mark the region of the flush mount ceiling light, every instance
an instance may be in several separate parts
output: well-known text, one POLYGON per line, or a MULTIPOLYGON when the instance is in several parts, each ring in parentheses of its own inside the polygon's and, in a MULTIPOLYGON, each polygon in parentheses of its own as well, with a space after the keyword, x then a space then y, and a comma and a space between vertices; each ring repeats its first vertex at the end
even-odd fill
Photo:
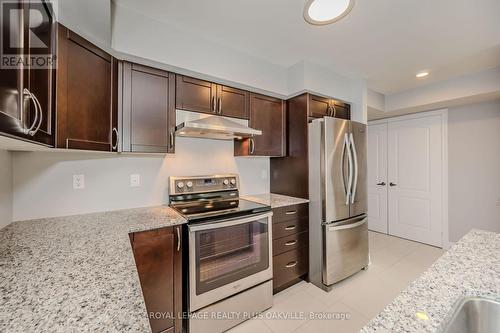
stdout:
POLYGON ((306 21, 311 24, 316 25, 324 25, 332 23, 337 21, 346 16, 350 12, 354 5, 354 0, 308 0, 305 5, 303 14, 306 21))
POLYGON ((417 73, 416 76, 418 78, 423 78, 429 75, 429 72, 419 72, 421 73, 417 73))

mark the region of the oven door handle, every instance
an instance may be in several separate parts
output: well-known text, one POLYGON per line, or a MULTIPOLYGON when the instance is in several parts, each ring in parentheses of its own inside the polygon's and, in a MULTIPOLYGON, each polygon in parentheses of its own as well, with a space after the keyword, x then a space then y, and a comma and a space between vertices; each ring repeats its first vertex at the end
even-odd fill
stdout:
POLYGON ((251 222, 265 218, 269 218, 272 216, 272 212, 268 212, 270 213, 252 215, 244 218, 231 219, 225 220, 220 220, 216 222, 212 223, 208 223, 197 225, 188 225, 189 231, 194 232, 207 230, 218 229, 220 228, 234 226, 251 222))

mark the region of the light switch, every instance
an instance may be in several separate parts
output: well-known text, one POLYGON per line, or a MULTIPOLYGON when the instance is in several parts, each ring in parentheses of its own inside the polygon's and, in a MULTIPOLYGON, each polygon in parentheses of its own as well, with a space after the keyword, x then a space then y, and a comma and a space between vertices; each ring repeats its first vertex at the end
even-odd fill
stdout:
POLYGON ((130 186, 133 187, 140 187, 140 175, 138 174, 131 174, 130 177, 130 186))

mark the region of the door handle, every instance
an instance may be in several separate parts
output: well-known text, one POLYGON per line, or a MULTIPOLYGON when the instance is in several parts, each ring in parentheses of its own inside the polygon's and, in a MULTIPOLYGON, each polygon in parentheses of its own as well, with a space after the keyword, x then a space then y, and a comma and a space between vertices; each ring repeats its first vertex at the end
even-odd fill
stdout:
POLYGON ((177 250, 179 253, 181 246, 181 242, 180 227, 178 227, 176 228, 177 236, 177 250))
POLYGON ((169 141, 171 150, 174 146, 174 133, 172 130, 170 133, 170 139, 169 141))
POLYGON ((377 183, 376 185, 380 186, 384 186, 387 184, 384 182, 379 182, 381 183, 377 183))
POLYGON ((389 186, 393 187, 396 186, 398 185, 392 182, 390 182, 389 186))
POLYGON ((254 154, 255 148, 255 146, 254 139, 252 138, 249 139, 250 149, 250 154, 254 154))
POLYGON ((353 157, 354 165, 354 179, 353 184, 351 190, 351 204, 354 204, 357 190, 358 176, 359 172, 358 167, 357 152, 353 134, 352 135, 352 131, 350 134, 350 144, 353 157))
POLYGON ((35 118, 33 122, 29 128, 24 130, 24 134, 33 136, 34 134, 34 128, 35 128, 38 121, 39 112, 38 105, 35 100, 35 98, 34 96, 28 89, 24 88, 23 93, 25 95, 29 97, 29 99, 31 99, 35 108, 35 118))

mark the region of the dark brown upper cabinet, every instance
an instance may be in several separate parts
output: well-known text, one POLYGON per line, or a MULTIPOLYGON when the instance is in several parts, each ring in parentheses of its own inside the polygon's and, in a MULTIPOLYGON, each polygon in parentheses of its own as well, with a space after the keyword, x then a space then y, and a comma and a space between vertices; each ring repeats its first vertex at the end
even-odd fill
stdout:
POLYGON ((18 2, 2 3, 4 10, 13 9, 2 23, 4 45, 2 62, 10 59, 13 63, 11 67, 1 69, 0 82, 0 132, 21 139, 44 144, 50 146, 54 146, 55 76, 55 69, 53 65, 53 57, 56 53, 56 31, 54 15, 51 4, 44 1, 40 2, 18 2), (36 15, 37 19, 41 18, 41 23, 35 27, 29 26, 31 15, 36 15), (23 27, 14 31, 10 31, 16 22, 23 22, 23 27), (28 64, 21 63, 17 59, 34 59, 28 64))
POLYGON ((56 147, 61 148, 106 151, 117 151, 119 135, 118 131, 117 84, 117 74, 118 70, 117 61, 109 54, 63 26, 58 24, 58 38, 57 101, 57 134, 56 147))
POLYGON ((138 275, 149 320, 152 333, 163 332, 178 333, 182 332, 182 253, 181 226, 176 226, 131 234, 130 237, 138 275), (156 313, 169 314, 174 316, 149 316, 156 313))
POLYGON ((119 70, 122 76, 119 97, 121 105, 123 124, 122 131, 122 151, 131 152, 160 153, 175 153, 175 74, 161 70, 128 62, 120 62, 119 70))
POLYGON ((334 99, 308 94, 308 103, 309 117, 317 118, 321 118, 327 116, 345 119, 350 119, 350 105, 334 99))
POLYGON ((250 113, 249 126, 262 131, 262 135, 242 140, 235 140, 235 156, 268 156, 277 157, 286 155, 285 142, 286 131, 285 112, 285 104, 283 100, 277 98, 251 93, 250 94, 250 113))
POLYGON ((249 91, 242 90, 202 80, 180 75, 177 75, 176 86, 176 108, 189 111, 218 115, 244 119, 249 119, 249 91))

